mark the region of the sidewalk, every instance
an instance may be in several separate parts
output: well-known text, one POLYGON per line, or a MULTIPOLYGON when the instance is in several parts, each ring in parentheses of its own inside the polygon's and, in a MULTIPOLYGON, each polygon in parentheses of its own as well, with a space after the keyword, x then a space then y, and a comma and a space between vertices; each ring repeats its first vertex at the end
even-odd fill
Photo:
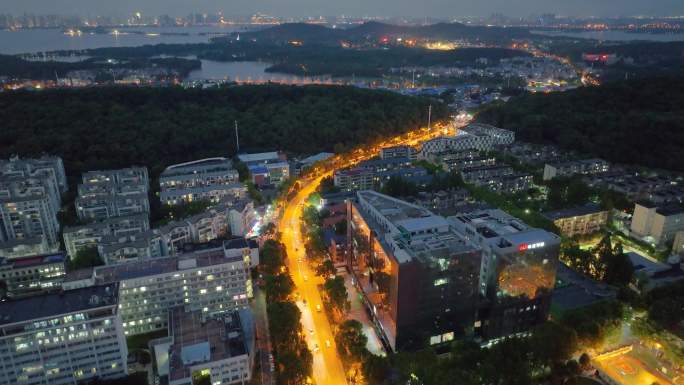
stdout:
POLYGON ((383 356, 387 355, 369 317, 356 289, 351 281, 351 276, 346 273, 343 276, 345 280, 345 284, 351 304, 351 308, 348 317, 350 319, 354 319, 360 322, 363 326, 363 333, 367 336, 368 342, 366 347, 370 353, 377 355, 383 356))

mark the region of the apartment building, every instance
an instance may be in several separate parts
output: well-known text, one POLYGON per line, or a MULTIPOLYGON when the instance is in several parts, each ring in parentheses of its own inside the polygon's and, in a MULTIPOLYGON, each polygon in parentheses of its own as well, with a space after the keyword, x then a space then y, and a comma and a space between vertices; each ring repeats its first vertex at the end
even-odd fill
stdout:
POLYGON ((543 176, 543 180, 550 180, 556 177, 571 176, 576 174, 589 175, 604 173, 610 171, 610 164, 602 159, 587 159, 583 160, 577 160, 562 162, 546 163, 544 169, 543 176))
POLYGON ((600 230, 602 227, 607 225, 608 217, 608 211, 595 204, 587 204, 587 205, 566 209, 547 212, 543 215, 553 222, 561 231, 564 236, 571 237, 578 235, 585 235, 592 234, 600 230))
POLYGON ((453 231, 448 221, 443 217, 435 215, 425 208, 372 191, 358 191, 356 202, 348 201, 348 229, 347 262, 349 271, 353 274, 356 287, 379 335, 388 349, 395 351, 448 343, 457 338, 473 336, 479 293, 479 275, 482 256, 481 250, 467 243, 463 237, 453 231))
POLYGON ((12 259, 0 258, 0 282, 3 283, 0 287, 0 298, 18 298, 55 290, 59 290, 65 275, 66 261, 66 256, 60 253, 50 255, 39 255, 12 259))
POLYGON ((461 176, 465 182, 479 186, 485 187, 495 192, 514 193, 526 190, 532 186, 533 180, 533 176, 527 173, 515 172, 512 167, 504 165, 494 165, 490 166, 472 167, 461 169, 461 176))
POLYGON ((253 294, 250 272, 250 259, 242 255, 226 257, 222 247, 171 257, 165 257, 111 266, 102 266, 94 268, 90 281, 97 285, 119 282, 119 311, 126 336, 168 328, 168 310, 181 305, 185 311, 199 311, 208 316, 246 307, 253 294))
POLYGON ((14 301, 0 302, 0 384, 55 385, 70 385, 95 379, 115 379, 127 375, 127 349, 118 309, 116 284, 101 286, 94 286, 65 292, 45 294, 14 301))
POLYGON ((334 185, 345 191, 367 190, 372 189, 376 186, 375 173, 373 170, 359 167, 356 168, 336 170, 333 175, 334 185))
POLYGON ((223 157, 214 157, 178 164, 167 167, 160 176, 160 199, 163 204, 171 205, 198 200, 208 200, 217 204, 224 197, 236 198, 246 196, 246 187, 239 182, 238 172, 233 168, 231 160, 223 157))
POLYGON ((61 158, 52 156, 44 156, 40 158, 28 159, 21 159, 17 157, 10 158, 9 160, 0 160, 0 175, 7 177, 47 179, 51 181, 50 189, 50 193, 56 201, 60 201, 59 199, 60 195, 68 190, 68 185, 65 173, 63 162, 61 158))
POLYGON ((176 307, 169 312, 169 337, 154 341, 153 348, 156 360, 156 376, 167 379, 169 385, 188 385, 195 384, 204 380, 211 384, 244 384, 250 382, 255 355, 255 331, 253 318, 248 308, 229 312, 216 316, 208 317, 200 311, 187 312, 181 307, 176 307))
POLYGON ((78 185, 78 196, 75 201, 76 211, 79 219, 87 221, 92 220, 104 220, 109 218, 150 212, 148 195, 149 187, 149 181, 147 169, 143 167, 133 167, 124 169, 86 172, 82 176, 82 183, 78 185))
POLYGON ((150 230, 148 215, 144 213, 135 214, 110 218, 100 221, 78 226, 65 227, 63 231, 63 238, 66 250, 68 255, 73 258, 81 250, 92 248, 97 248, 102 239, 111 236, 117 237, 132 235, 144 232, 150 230))
POLYGON ((636 202, 631 225, 631 230, 634 235, 654 244, 659 247, 665 246, 670 242, 674 241, 675 234, 679 231, 684 230, 684 207, 675 204, 673 205, 660 206, 647 202, 636 202))
POLYGON ((47 177, 23 177, 22 176, 0 176, 0 256, 13 257, 21 257, 37 253, 47 253, 56 251, 59 245, 59 232, 60 226, 57 218, 57 214, 60 208, 60 197, 54 193, 57 187, 52 179, 47 177))
POLYGON ((560 237, 543 230, 530 227, 518 219, 498 209, 473 210, 449 218, 449 222, 454 229, 471 243, 482 249, 483 259, 480 271, 480 293, 484 301, 480 303, 476 332, 486 340, 494 340, 514 335, 525 335, 535 326, 545 321, 549 314, 552 290, 555 284, 556 270, 560 245, 560 237))

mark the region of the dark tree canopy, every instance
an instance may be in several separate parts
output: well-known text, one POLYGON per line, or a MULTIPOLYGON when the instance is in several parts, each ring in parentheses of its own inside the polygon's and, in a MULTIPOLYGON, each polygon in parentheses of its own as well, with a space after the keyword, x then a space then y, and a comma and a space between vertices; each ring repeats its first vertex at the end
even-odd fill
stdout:
POLYGON ((528 94, 512 99, 507 103, 484 108, 478 115, 478 120, 516 131, 517 139, 537 143, 557 144, 562 148, 592 155, 615 162, 684 171, 684 114, 684 76, 641 79, 617 82, 595 87, 585 87, 561 93, 543 94, 528 94))
POLYGON ((428 104, 432 104, 433 119, 447 117, 446 107, 438 102, 386 92, 364 90, 352 87, 310 86, 268 86, 244 86, 210 90, 171 88, 143 88, 121 87, 35 92, 16 92, 0 94, 0 159, 13 155, 28 156, 49 153, 63 157, 67 174, 77 179, 83 171, 131 166, 135 164, 148 166, 153 177, 170 164, 213 156, 230 156, 236 153, 234 121, 239 121, 241 149, 266 150, 278 149, 290 152, 308 154, 333 149, 336 142, 351 147, 369 141, 401 133, 427 122, 428 104))

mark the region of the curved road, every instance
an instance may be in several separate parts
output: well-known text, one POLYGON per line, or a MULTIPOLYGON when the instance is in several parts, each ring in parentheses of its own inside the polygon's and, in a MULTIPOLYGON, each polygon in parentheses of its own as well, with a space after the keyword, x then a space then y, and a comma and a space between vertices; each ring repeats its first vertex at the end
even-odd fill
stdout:
MULTIPOLYGON (((332 171, 328 170, 319 172, 308 179, 299 179, 301 187, 294 198, 284 204, 283 213, 277 228, 281 233, 281 240, 286 247, 288 267, 296 288, 296 292, 300 294, 298 306, 302 312, 301 323, 308 344, 313 356, 313 379, 316 385, 346 385, 347 383, 342 362, 337 352, 330 322, 322 308, 321 298, 318 287, 323 282, 308 265, 306 260, 304 243, 300 232, 302 209, 309 195, 316 191, 323 178, 332 175, 332 171)), ((376 156, 380 148, 388 146, 403 145, 410 145, 414 146, 426 140, 447 133, 441 128, 437 127, 432 130, 422 128, 388 140, 365 149, 359 149, 349 154, 347 158, 337 159, 334 164, 334 168, 342 168, 352 166, 359 162, 376 156)))

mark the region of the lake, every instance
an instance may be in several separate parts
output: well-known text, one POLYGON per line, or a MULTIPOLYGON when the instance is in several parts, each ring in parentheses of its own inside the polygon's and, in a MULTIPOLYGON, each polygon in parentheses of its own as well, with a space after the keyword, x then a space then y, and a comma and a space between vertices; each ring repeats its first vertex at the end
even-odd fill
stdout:
POLYGON ((63 33, 62 29, 23 29, 18 31, 0 30, 0 54, 13 54, 32 53, 61 50, 79 50, 108 47, 127 47, 166 43, 166 44, 181 43, 206 43, 212 37, 230 33, 235 31, 246 30, 242 27, 222 27, 203 26, 199 27, 135 27, 119 28, 119 35, 107 34, 84 33, 79 36, 70 36, 63 33), (130 33, 133 31, 139 31, 144 33, 130 33), (172 33, 172 35, 166 35, 162 33, 172 33))
POLYGON ((295 83, 299 84, 314 81, 328 81, 330 76, 323 76, 312 78, 306 78, 294 75, 279 73, 269 73, 264 71, 272 64, 254 61, 236 62, 222 62, 207 60, 201 60, 202 64, 202 68, 191 72, 186 80, 231 80, 241 82, 265 82, 269 81, 276 82, 295 83))
POLYGON ((536 34, 546 35, 551 37, 558 36, 592 39, 606 41, 633 41, 637 40, 646 41, 664 42, 677 41, 684 41, 684 33, 633 33, 622 31, 616 31, 612 30, 606 31, 584 31, 580 32, 560 31, 537 31, 531 31, 536 34))

